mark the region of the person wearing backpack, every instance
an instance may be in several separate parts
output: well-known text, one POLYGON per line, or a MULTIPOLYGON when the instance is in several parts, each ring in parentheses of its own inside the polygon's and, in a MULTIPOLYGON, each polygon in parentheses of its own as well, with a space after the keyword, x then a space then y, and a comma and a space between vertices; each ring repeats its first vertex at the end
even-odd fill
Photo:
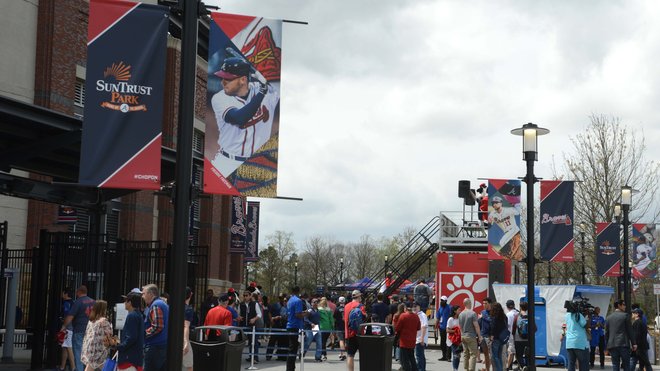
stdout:
POLYGON ((530 359, 529 354, 525 352, 528 342, 528 337, 535 332, 530 329, 528 325, 529 324, 528 317, 528 302, 520 302, 520 310, 514 319, 512 330, 514 344, 515 356, 518 362, 519 368, 521 369, 525 366, 528 359, 530 359))
POLYGON ((362 293, 358 290, 353 290, 352 295, 353 300, 346 305, 344 314, 345 328, 345 337, 347 345, 347 367, 348 371, 354 371, 354 357, 359 349, 358 344, 357 333, 359 326, 366 319, 366 310, 362 302, 362 293))

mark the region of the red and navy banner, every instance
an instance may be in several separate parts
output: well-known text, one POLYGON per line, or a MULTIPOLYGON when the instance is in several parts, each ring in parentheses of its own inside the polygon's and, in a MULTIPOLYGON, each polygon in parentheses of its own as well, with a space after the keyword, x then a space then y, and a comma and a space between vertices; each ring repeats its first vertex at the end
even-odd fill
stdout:
POLYGON ((246 246, 244 258, 244 262, 251 262, 258 261, 258 249, 259 227, 260 202, 248 202, 247 215, 247 231, 246 246))
POLYGON ((277 178, 280 90, 282 21, 257 17, 227 14, 213 12, 210 25, 206 107, 207 106, 204 161, 204 192, 208 193, 262 197, 277 197, 277 178))
POLYGON ((490 204, 488 210, 488 221, 490 225, 488 236, 489 241, 488 246, 488 258, 491 260, 500 260, 504 259, 521 260, 523 257, 523 252, 521 246, 520 223, 520 208, 521 180, 513 180, 490 179, 488 186, 488 197, 490 204))
POLYGON ((633 277, 638 279, 645 278, 655 278, 658 273, 657 261, 656 228, 656 224, 633 224, 633 235, 632 239, 633 245, 633 254, 632 258, 633 264, 632 273, 633 277))
POLYGON ((245 205, 246 201, 245 198, 238 196, 233 196, 232 199, 231 213, 230 242, 229 252, 236 254, 244 254, 246 249, 247 225, 247 221, 245 209, 245 205))
POLYGON ((616 223, 596 223, 596 262, 597 274, 601 276, 608 276, 613 277, 620 276, 620 260, 621 256, 620 247, 620 224, 616 223))
POLYGON ((540 226, 540 248, 541 260, 553 262, 570 262, 574 261, 573 207, 574 207, 574 182, 570 181, 541 181, 540 226))
POLYGON ((161 137, 168 24, 168 9, 162 6, 115 0, 91 0, 89 14, 87 66, 86 71, 84 116, 79 180, 80 184, 106 188, 147 189, 159 189, 161 184, 161 137))
POLYGON ((59 205, 58 210, 57 224, 77 224, 77 210, 72 207, 63 205, 59 205))

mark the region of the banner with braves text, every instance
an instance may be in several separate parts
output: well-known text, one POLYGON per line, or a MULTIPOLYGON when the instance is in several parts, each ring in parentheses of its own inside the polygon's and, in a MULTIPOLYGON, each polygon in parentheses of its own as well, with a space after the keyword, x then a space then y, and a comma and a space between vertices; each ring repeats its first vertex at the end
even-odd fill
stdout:
POLYGON ((246 249, 247 227, 247 221, 245 208, 246 204, 245 198, 240 196, 233 196, 232 198, 231 213, 230 240, 230 245, 229 249, 230 253, 239 254, 244 254, 246 249))
POLYGON ((169 20, 167 7, 127 1, 109 0, 90 0, 89 13, 84 115, 80 163, 79 184, 107 188, 148 189, 159 189, 161 185, 161 140, 167 37, 169 20))
POLYGON ((205 126, 204 177, 204 192, 208 193, 263 197, 277 197, 277 179, 280 89, 282 21, 256 17, 212 12, 210 28, 205 126))
POLYGON ((573 232, 574 182, 570 181, 541 181, 540 190, 541 195, 540 210, 540 248, 541 260, 553 262, 570 262, 574 261, 574 236, 573 232))
POLYGON ((657 258, 657 247, 656 245, 657 233, 655 224, 633 224, 633 234, 632 238, 633 248, 632 256, 633 266, 632 273, 633 277, 638 279, 645 278, 654 278, 658 275, 657 258))
POLYGON ((490 204, 488 210, 488 220, 490 225, 488 236, 488 258, 492 260, 510 259, 515 260, 521 260, 523 257, 523 252, 521 246, 520 223, 520 208, 521 180, 513 180, 490 179, 488 182, 488 196, 490 204))
POLYGON ((244 258, 244 262, 253 262, 258 260, 258 249, 259 227, 260 202, 248 202, 247 213, 247 229, 246 246, 244 258))
POLYGON ((615 277, 621 275, 620 270, 621 265, 620 262, 621 255, 620 246, 620 224, 616 223, 596 223, 596 269, 598 275, 603 276, 615 277))

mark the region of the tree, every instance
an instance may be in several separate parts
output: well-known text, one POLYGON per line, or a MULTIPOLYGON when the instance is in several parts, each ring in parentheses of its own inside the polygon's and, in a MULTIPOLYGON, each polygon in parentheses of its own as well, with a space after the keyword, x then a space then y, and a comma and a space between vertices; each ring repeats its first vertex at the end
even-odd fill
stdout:
POLYGON ((262 285, 266 292, 275 295, 279 294, 285 288, 287 283, 292 283, 289 276, 289 272, 293 271, 293 262, 290 258, 295 251, 295 244, 293 240, 293 235, 291 232, 278 231, 266 237, 268 243, 268 247, 260 252, 259 257, 260 258, 256 265, 257 276, 257 280, 262 285))
POLYGON ((361 279, 378 270, 383 261, 381 260, 374 259, 377 250, 369 235, 363 235, 358 243, 354 244, 349 250, 349 260, 351 264, 349 267, 351 274, 354 278, 361 279))

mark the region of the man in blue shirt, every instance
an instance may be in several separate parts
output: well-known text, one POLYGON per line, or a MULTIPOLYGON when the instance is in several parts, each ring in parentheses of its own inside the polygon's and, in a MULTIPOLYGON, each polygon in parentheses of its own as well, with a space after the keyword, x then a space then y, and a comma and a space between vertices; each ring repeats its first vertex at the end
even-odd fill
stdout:
POLYGON ((299 334, 304 326, 304 318, 310 314, 306 309, 306 306, 298 296, 300 292, 300 288, 298 286, 294 286, 291 290, 291 296, 287 304, 287 331, 291 333, 289 337, 289 352, 286 370, 289 371, 294 371, 295 369, 296 354, 298 353, 299 345, 299 334))
POLYGON ((85 285, 81 285, 76 291, 76 301, 66 317, 62 326, 62 330, 65 330, 71 323, 73 328, 73 337, 72 346, 75 360, 76 370, 84 370, 85 367, 81 360, 82 345, 87 325, 89 321, 89 315, 95 302, 94 300, 87 296, 87 288, 85 285))
POLYGON ((605 319, 600 314, 600 307, 595 307, 594 312, 591 317, 591 324, 590 326, 591 330, 590 353, 590 366, 594 368, 595 360, 595 352, 597 346, 599 350, 600 360, 600 368, 604 370, 605 350, 605 342, 604 333, 605 319))
POLYGON ((450 316, 451 308, 447 303, 448 297, 443 295, 440 299, 440 304, 437 310, 436 315, 436 324, 438 327, 440 334, 440 346, 442 353, 442 358, 438 359, 440 361, 451 361, 451 353, 448 349, 447 344, 447 331, 446 329, 448 320, 450 316))
POLYGON ((491 321, 490 312, 492 301, 488 296, 482 302, 484 309, 480 314, 478 322, 480 327, 480 332, 482 340, 480 346, 482 353, 483 351, 484 358, 485 370, 488 371, 491 365, 490 358, 491 342, 490 338, 491 326, 491 321))

